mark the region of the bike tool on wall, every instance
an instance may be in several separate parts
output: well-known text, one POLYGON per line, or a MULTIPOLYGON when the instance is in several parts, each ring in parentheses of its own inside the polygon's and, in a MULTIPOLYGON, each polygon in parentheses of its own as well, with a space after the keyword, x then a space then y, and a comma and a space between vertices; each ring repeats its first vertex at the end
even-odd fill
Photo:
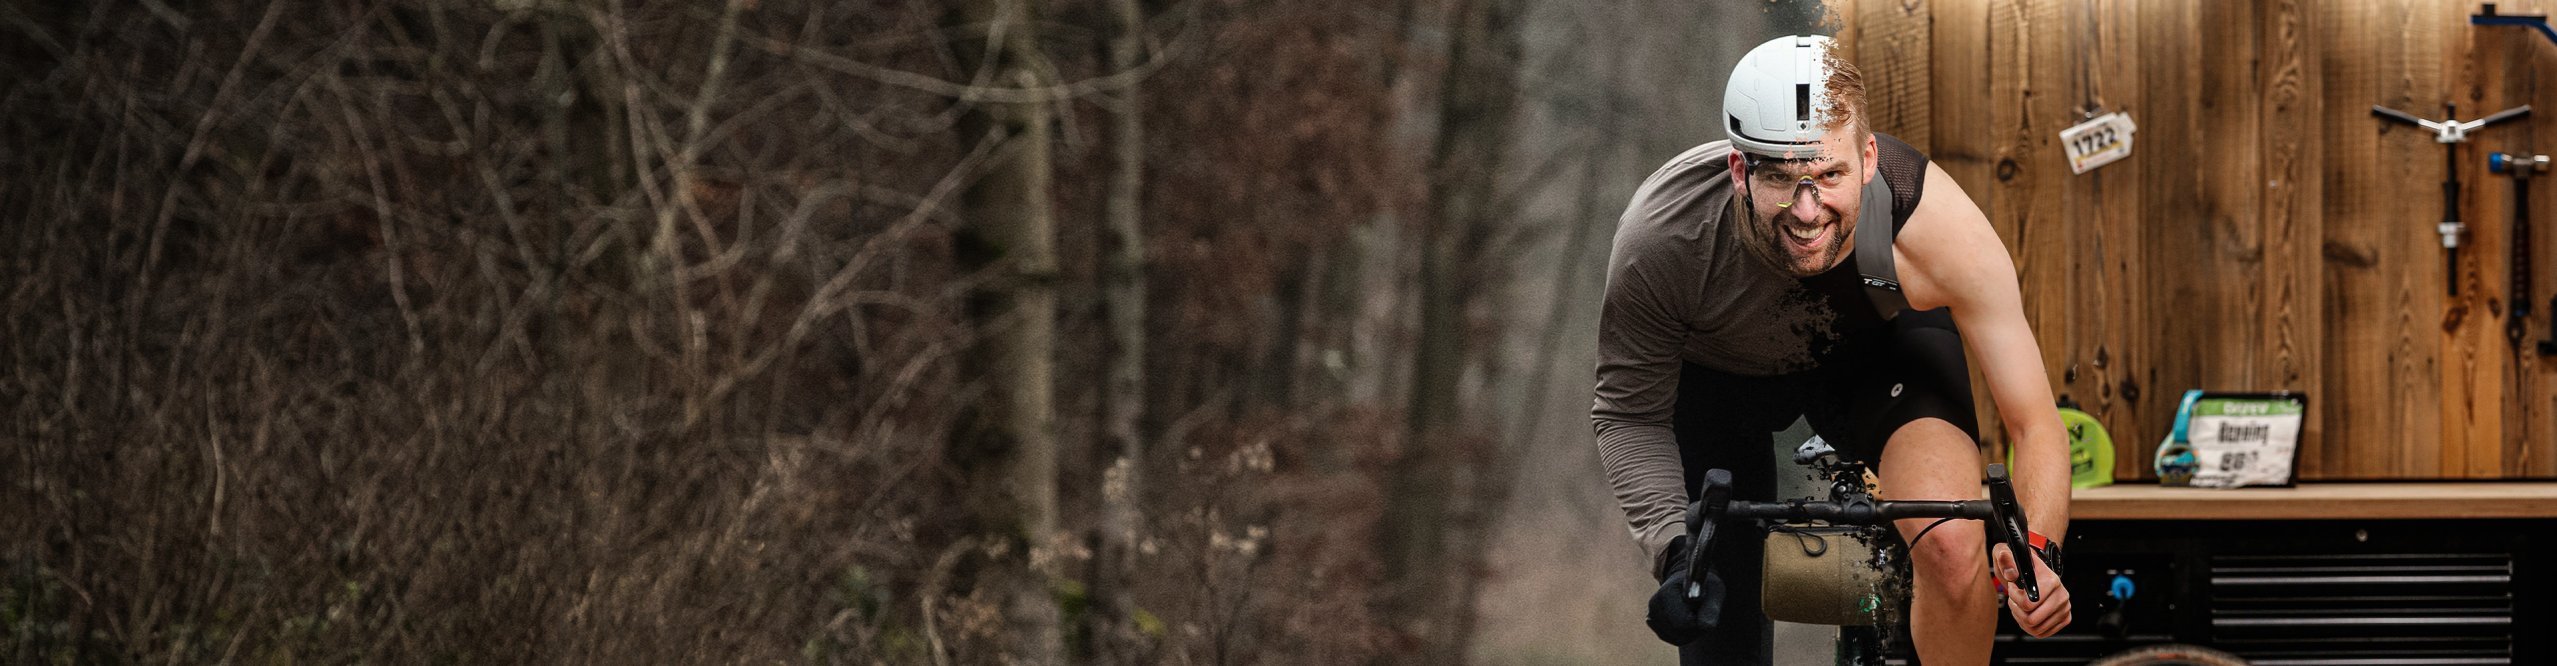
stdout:
MULTIPOLYGON (((2513 212, 2509 236, 2510 253, 2507 334, 2508 341, 2517 354, 2526 335, 2532 300, 2530 212, 2529 203, 2529 181, 2533 174, 2548 172, 2551 159, 2545 155, 2520 155, 2495 152, 2488 155, 2489 173, 2509 175, 2513 182, 2513 212)), ((2557 346, 2548 341, 2541 341, 2540 350, 2544 355, 2557 346)), ((2552 301, 2552 316, 2557 316, 2557 301, 2552 301)))
MULTIPOLYGON (((2513 292, 2508 296, 2513 309, 2508 318, 2507 334, 2519 352, 2520 339, 2526 336, 2527 317, 2532 301, 2528 268, 2530 245, 2528 237, 2527 180, 2532 172, 2548 172, 2549 158, 2542 155, 2523 156, 2494 153, 2489 156, 2489 171, 2505 174, 2508 169, 2515 178, 2515 206, 2513 250, 2513 292)), ((2496 3, 2483 3, 2478 14, 2471 15, 2471 25, 2500 25, 2530 28, 2553 43, 2557 43, 2557 29, 2552 29, 2544 14, 2498 14, 2496 3)), ((2538 341, 2537 348, 2540 355, 2557 355, 2557 295, 2551 295, 2549 311, 2552 338, 2538 341)))
POLYGON ((2533 13, 2525 14, 2499 14, 2496 3, 2482 3, 2480 12, 2471 16, 2471 25, 2506 25, 2532 28, 2553 43, 2557 43, 2557 29, 2552 29, 2548 23, 2544 14, 2533 13))
POLYGON ((2527 105, 2505 110, 2476 120, 2460 121, 2455 118, 2456 106, 2446 104, 2446 119, 2438 121, 2422 119, 2405 112, 2377 105, 2371 107, 2374 115, 2415 125, 2434 132, 2436 141, 2444 145, 2446 158, 2446 179, 2443 184, 2444 202, 2443 218, 2437 227, 2445 251, 2449 291, 2452 296, 2458 295, 2458 255, 2459 235, 2465 229, 2458 217, 2459 182, 2457 164, 2457 145, 2465 142, 2469 133, 2491 124, 2528 115, 2532 108, 2527 105))

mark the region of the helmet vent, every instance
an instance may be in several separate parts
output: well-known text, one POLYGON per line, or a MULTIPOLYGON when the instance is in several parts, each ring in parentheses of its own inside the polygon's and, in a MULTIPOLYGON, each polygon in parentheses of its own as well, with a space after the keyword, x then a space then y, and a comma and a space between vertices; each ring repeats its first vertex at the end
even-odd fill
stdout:
POLYGON ((1797 83, 1795 87, 1797 120, 1806 123, 1810 121, 1811 112, 1810 95, 1810 85, 1806 83, 1797 83))

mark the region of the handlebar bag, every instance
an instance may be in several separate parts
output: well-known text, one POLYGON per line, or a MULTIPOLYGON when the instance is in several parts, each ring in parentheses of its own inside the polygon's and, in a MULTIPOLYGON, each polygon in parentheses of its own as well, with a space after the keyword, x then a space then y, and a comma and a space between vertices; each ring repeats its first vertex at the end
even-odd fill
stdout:
POLYGON ((1876 546, 1879 530, 1867 527, 1818 525, 1814 526, 1777 525, 1769 530, 1764 547, 1761 601, 1766 616, 1776 621, 1839 626, 1876 625, 1877 615, 1889 606, 1883 600, 1893 598, 1886 589, 1888 564, 1882 557, 1887 550, 1876 546))

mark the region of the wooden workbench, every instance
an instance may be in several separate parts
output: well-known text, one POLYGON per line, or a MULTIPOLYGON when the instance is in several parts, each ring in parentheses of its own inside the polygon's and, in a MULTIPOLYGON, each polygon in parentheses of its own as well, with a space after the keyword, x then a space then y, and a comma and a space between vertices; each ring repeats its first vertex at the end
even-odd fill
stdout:
POLYGON ((2201 489, 2126 483, 2074 491, 2070 514, 2072 521, 2101 520, 2269 520, 2336 519, 2476 519, 2557 518, 2557 482, 2466 481, 2462 482, 2342 482, 2304 483, 2292 488, 2201 489))

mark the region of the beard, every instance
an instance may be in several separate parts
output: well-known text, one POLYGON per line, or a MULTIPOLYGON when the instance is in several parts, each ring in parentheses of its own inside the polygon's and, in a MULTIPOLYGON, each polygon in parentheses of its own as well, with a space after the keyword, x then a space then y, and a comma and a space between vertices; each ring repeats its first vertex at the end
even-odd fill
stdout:
POLYGON ((1743 245, 1770 267, 1792 277, 1803 278, 1819 275, 1837 266, 1846 254, 1846 245, 1853 231, 1852 220, 1835 209, 1823 208, 1819 220, 1818 238, 1806 246, 1788 231, 1798 224, 1789 214, 1759 215, 1754 206, 1744 202, 1740 205, 1748 222, 1743 228, 1743 245))

